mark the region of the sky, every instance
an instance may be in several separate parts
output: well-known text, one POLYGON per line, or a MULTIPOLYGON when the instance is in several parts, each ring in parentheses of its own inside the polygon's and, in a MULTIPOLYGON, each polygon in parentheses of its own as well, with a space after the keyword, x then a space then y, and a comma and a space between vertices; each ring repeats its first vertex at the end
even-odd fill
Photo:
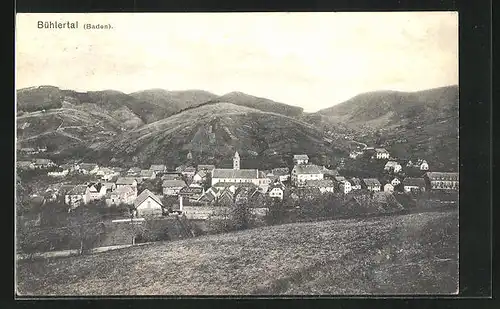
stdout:
POLYGON ((78 91, 88 91, 112 89, 127 93, 154 88, 173 90, 202 89, 221 95, 234 90, 292 105, 303 107, 306 112, 313 112, 342 102, 360 93, 382 90, 413 91, 458 84, 458 12, 316 12, 312 13, 109 13, 75 14, 16 14, 16 89, 42 85, 51 85, 78 91), (79 21, 79 29, 37 29, 37 21, 79 21), (85 23, 111 24, 112 29, 90 30, 82 29, 85 23))

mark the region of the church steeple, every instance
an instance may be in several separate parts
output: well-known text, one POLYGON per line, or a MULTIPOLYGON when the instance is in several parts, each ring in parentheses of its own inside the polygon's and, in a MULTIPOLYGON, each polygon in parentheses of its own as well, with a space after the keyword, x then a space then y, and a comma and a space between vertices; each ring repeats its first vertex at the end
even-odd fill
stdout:
POLYGON ((234 156, 233 159, 233 169, 235 170, 239 170, 240 168, 240 158, 238 152, 236 151, 234 156))

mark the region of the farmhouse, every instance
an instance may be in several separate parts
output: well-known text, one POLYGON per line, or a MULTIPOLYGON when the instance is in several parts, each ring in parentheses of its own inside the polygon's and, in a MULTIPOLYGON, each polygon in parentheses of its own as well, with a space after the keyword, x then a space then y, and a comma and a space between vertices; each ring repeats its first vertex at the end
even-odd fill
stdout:
POLYGON ((212 187, 205 191, 205 193, 196 201, 198 202, 206 205, 210 205, 216 202, 220 192, 220 190, 214 187, 212 187))
POLYGON ((199 170, 193 177, 193 182, 200 183, 205 181, 207 176, 207 172, 203 170, 199 170))
POLYGON ((93 163, 82 163, 78 164, 79 168, 78 169, 81 173, 86 174, 95 174, 99 170, 99 166, 97 164, 93 163))
POLYGON ((308 164, 309 163, 309 159, 308 155, 304 154, 300 154, 302 155, 294 155, 293 159, 294 165, 308 164))
POLYGON ((359 178, 353 177, 350 181, 351 185, 351 189, 354 190, 360 190, 361 188, 361 180, 359 178))
POLYGON ((365 189, 367 189, 371 191, 380 191, 381 189, 381 185, 378 179, 372 178, 366 178, 368 179, 363 179, 363 184, 365 189))
POLYGON ((402 181, 404 191, 407 192, 420 192, 425 191, 425 180, 422 178, 417 178, 407 177, 402 181))
POLYGON ((398 186, 401 182, 399 179, 400 178, 395 177, 391 182, 391 185, 394 187, 398 186))
POLYGON ((134 202, 134 206, 137 212, 137 216, 141 217, 152 216, 162 216, 163 212, 163 205, 161 201, 157 196, 147 189, 144 189, 134 202))
POLYGON ((292 183, 297 186, 304 186, 307 180, 322 180, 324 177, 322 170, 319 166, 310 164, 301 164, 299 165, 295 165, 292 171, 291 176, 292 183))
POLYGON ((394 192, 394 186, 390 183, 388 183, 384 185, 384 192, 388 192, 390 193, 394 192))
POLYGON ((107 189, 106 186, 105 186, 100 183, 91 183, 87 185, 89 190, 90 197, 90 201, 97 200, 98 200, 104 197, 106 193, 107 189))
POLYGON ((317 180, 306 180, 305 183, 305 187, 312 188, 318 188, 321 194, 328 192, 333 193, 335 189, 335 185, 333 181, 332 180, 324 179, 321 179, 317 180))
POLYGON ((283 200, 283 197, 285 189, 284 185, 280 182, 274 182, 269 188, 268 193, 271 198, 276 198, 282 200, 283 200))
POLYGON ((182 188, 186 186, 186 183, 182 180, 164 180, 162 184, 163 192, 164 195, 172 196, 178 194, 182 188))
POLYGON ((56 164, 49 159, 34 159, 33 162, 34 168, 42 169, 44 168, 48 168, 56 166, 56 164))
POLYGON ((188 188, 187 186, 182 188, 181 189, 178 194, 182 196, 184 198, 191 200, 198 200, 204 193, 204 191, 202 187, 193 187, 189 186, 188 188))
POLYGON ((279 181, 283 182, 289 180, 290 178, 290 172, 289 168, 285 167, 280 167, 282 168, 276 168, 272 169, 271 173, 275 179, 276 178, 280 180, 279 181))
POLYGON ((182 175, 177 173, 166 173, 161 176, 161 180, 182 180, 182 175))
POLYGON ((131 167, 127 172, 127 176, 130 177, 139 177, 141 172, 141 169, 138 167, 131 167))
POLYGON ((67 192, 65 196, 65 203, 73 208, 75 208, 81 205, 87 204, 89 203, 91 199, 90 195, 90 191, 87 185, 77 185, 67 192))
POLYGON ((155 172, 156 174, 160 173, 164 173, 168 170, 167 169, 165 165, 151 165, 149 169, 150 170, 155 172))
POLYGON ((215 166, 213 165, 198 165, 197 167, 197 171, 204 171, 208 174, 211 174, 212 172, 215 168, 215 166))
POLYGON ((144 180, 148 179, 151 180, 152 180, 156 178, 156 172, 153 170, 141 170, 140 174, 140 178, 144 180))
POLYGON ((459 190, 459 174, 455 172, 427 172, 424 177, 430 189, 435 190, 459 190))
POLYGON ((67 169, 60 169, 57 171, 48 172, 47 175, 53 177, 64 177, 68 175, 69 174, 69 170, 67 169))
POLYGON ((420 170, 424 171, 429 170, 429 166, 426 160, 418 160, 417 162, 417 166, 418 166, 420 170))
POLYGON ((352 187, 350 182, 346 180, 344 180, 339 183, 339 189, 342 193, 347 194, 352 191, 352 187))
POLYGON ((388 151, 384 148, 376 148, 375 151, 375 155, 374 155, 376 159, 389 159, 390 155, 388 151))
POLYGON ((398 163, 395 161, 388 161, 385 166, 384 169, 386 171, 391 171, 395 173, 397 173, 401 171, 402 170, 402 166, 398 163))
POLYGON ((136 179, 132 177, 121 177, 117 179, 116 183, 116 187, 117 189, 123 186, 130 186, 137 190, 137 184, 138 184, 136 179))
POLYGON ((106 199, 106 203, 108 206, 121 204, 121 203, 129 205, 133 204, 135 199, 137 198, 137 192, 133 187, 129 186, 121 186, 121 187, 112 192, 109 192, 105 195, 106 199))

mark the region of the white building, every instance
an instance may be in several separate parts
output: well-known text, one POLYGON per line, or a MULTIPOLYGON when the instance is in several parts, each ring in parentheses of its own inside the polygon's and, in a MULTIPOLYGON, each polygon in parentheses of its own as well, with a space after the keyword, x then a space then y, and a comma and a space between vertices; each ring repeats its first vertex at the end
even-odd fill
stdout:
POLYGON ((163 212, 163 205, 161 201, 157 196, 147 189, 144 189, 134 202, 134 206, 137 212, 137 216, 141 217, 148 216, 162 216, 163 212))
POLYGON ((352 191, 352 187, 350 182, 346 180, 343 180, 339 185, 339 189, 340 189, 342 193, 347 194, 352 191))
POLYGON ((317 180, 306 180, 304 184, 305 187, 312 188, 317 188, 322 193, 327 193, 325 192, 333 193, 335 189, 335 184, 332 180, 326 179, 321 179, 317 180))
POLYGON ((283 200, 284 190, 284 185, 279 182, 272 184, 269 188, 268 192, 270 197, 273 198, 277 198, 281 200, 283 200))
POLYGON ((391 172, 397 173, 401 171, 402 170, 402 166, 398 163, 395 161, 388 161, 385 166, 384 169, 384 170, 389 171, 393 171, 391 172))
POLYGON ((323 180, 324 176, 322 169, 319 166, 310 164, 299 164, 295 165, 292 171, 291 176, 292 183, 296 186, 304 186, 306 181, 311 180, 323 180))
POLYGON ((293 159, 294 165, 307 164, 309 163, 309 159, 308 155, 304 154, 300 154, 302 155, 294 155, 293 159))
POLYGON ((395 177, 391 182, 391 185, 394 187, 398 186, 401 182, 399 179, 400 178, 395 177))
POLYGON ((394 192, 394 186, 390 183, 388 183, 384 185, 384 192, 388 192, 390 193, 394 192))
POLYGON ((91 201, 89 188, 85 185, 77 185, 72 189, 68 191, 65 195, 65 203, 73 208, 75 208, 81 205, 87 204, 91 201))
POLYGON ((237 152, 236 152, 233 158, 233 169, 225 169, 217 168, 213 170, 212 174, 211 185, 213 186, 219 183, 251 183, 262 188, 268 188, 270 181, 263 172, 262 174, 258 169, 240 169, 240 158, 237 152))
POLYGON ((390 155, 388 151, 384 148, 376 148, 375 151, 375 158, 378 159, 389 159, 390 155))

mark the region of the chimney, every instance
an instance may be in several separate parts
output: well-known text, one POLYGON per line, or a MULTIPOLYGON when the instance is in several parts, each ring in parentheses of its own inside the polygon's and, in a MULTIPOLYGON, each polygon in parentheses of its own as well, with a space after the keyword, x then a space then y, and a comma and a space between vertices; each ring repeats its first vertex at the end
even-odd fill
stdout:
POLYGON ((182 195, 179 195, 179 210, 182 211, 183 209, 183 199, 182 195))

